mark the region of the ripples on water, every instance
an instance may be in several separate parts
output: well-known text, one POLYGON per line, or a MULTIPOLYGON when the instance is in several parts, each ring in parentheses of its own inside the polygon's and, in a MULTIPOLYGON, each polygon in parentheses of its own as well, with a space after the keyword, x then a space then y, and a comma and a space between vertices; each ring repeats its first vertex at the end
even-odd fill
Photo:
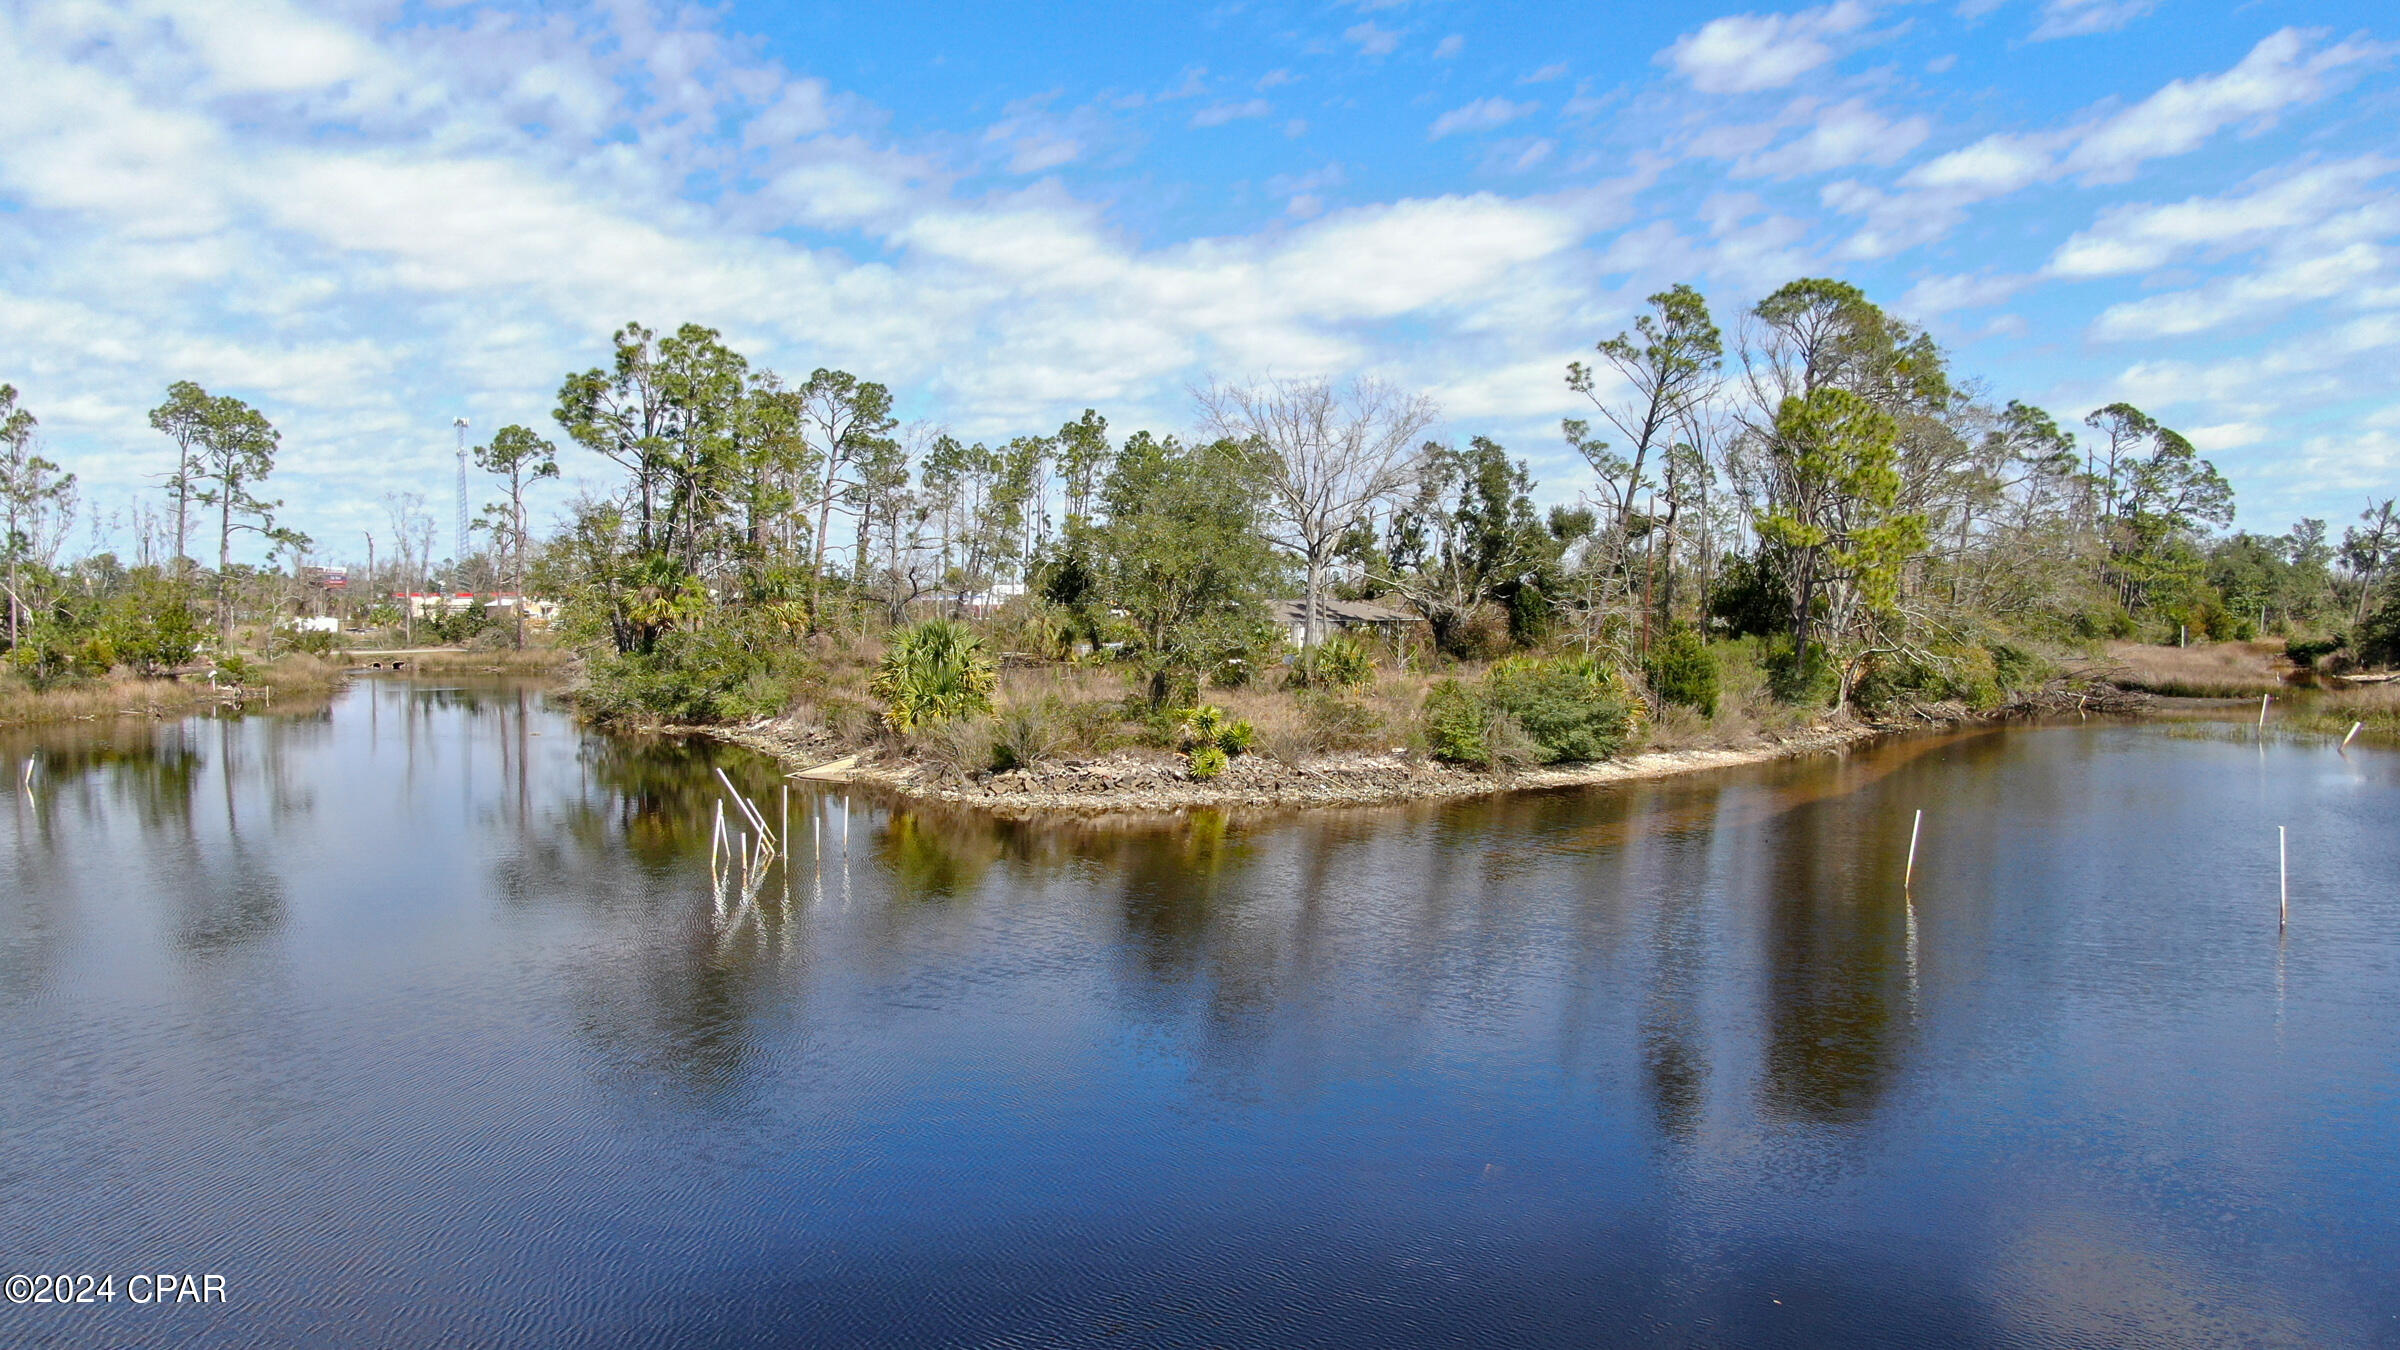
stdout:
POLYGON ((792 868, 720 915, 706 868, 716 763, 774 816, 782 780, 756 758, 711 748, 583 738, 530 687, 370 682, 313 714, 0 734, 10 768, 39 753, 35 790, 0 811, 0 1272, 222 1272, 224 1306, 0 1308, 6 1345, 1480 1344, 2400 1344, 2400 1170, 2394 1167, 2400 781, 2388 752, 2098 725, 1903 741, 1868 752, 1632 787, 1149 831, 1029 828, 794 789, 792 868), (2276 934, 2275 824, 2291 830, 2293 928, 2276 934), (1913 903, 1900 893, 1910 811, 1928 812, 1913 903))

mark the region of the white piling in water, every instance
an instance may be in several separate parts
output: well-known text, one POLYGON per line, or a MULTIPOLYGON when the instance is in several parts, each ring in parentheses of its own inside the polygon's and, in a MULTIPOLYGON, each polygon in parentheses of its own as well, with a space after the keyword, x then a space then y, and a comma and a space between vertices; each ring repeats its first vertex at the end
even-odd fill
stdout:
POLYGON ((2360 721, 2354 721, 2353 725, 2346 734, 2338 748, 2345 749, 2350 742, 2358 733, 2364 724, 2360 721))
POLYGON ((21 779, 21 788, 29 799, 32 794, 31 789, 36 763, 35 757, 29 756, 24 763, 21 779))
POLYGON ((1904 871, 1904 894, 1913 886, 1913 865, 1917 849, 1922 820, 1922 809, 1915 810, 1906 865, 1904 871))
POLYGON ((2288 929, 2288 853, 2286 827, 2278 826, 2279 874, 2279 933, 2288 929))
POLYGON ((2261 704, 2258 721, 2258 729, 2263 735, 2263 729, 2267 714, 2271 694, 2262 694, 2261 704))
POLYGON ((723 803, 718 801, 715 805, 713 818, 711 840, 710 868, 712 876, 717 872, 720 846, 724 836, 723 803))

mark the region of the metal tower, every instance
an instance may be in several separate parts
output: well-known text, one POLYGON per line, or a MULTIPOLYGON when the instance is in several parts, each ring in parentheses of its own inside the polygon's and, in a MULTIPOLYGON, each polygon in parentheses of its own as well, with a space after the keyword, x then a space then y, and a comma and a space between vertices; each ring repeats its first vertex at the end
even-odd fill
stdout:
POLYGON ((463 564, 467 556, 467 542, 469 527, 466 432, 470 423, 464 416, 454 419, 457 441, 456 519, 454 542, 454 565, 463 564))

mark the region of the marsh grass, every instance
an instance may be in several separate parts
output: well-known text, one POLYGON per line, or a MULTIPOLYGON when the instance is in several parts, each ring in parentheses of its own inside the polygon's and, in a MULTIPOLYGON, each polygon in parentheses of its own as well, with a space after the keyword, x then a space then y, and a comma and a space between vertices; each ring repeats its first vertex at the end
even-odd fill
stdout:
POLYGON ((2283 675, 2287 664, 2280 641, 2233 641, 2179 648, 2116 642, 2108 646, 2105 661, 2090 672, 2116 683, 2170 697, 2229 698, 2288 691, 2283 675))

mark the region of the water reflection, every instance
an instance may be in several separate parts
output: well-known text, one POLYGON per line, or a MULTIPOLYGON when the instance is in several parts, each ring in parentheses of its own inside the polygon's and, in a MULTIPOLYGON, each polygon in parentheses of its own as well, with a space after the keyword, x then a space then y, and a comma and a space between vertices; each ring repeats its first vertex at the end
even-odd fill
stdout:
POLYGON ((64 1268, 190 1252, 231 1233, 256 1299, 187 1341, 320 1340, 329 1314, 357 1338, 428 1344, 1093 1341, 1112 1325, 1229 1344, 1569 1341, 1632 1325, 1710 1343, 2036 1343, 2057 1326, 2091 1339, 2374 1339, 2400 1256, 2400 1184, 2377 1149, 2400 1118, 2398 914, 2400 780, 2389 757, 2105 729, 1916 738, 1864 752, 1638 785, 1300 816, 1196 815, 1164 826, 1008 822, 788 780, 766 760, 705 742, 584 737, 535 685, 387 680, 286 717, 95 725, 0 738, 46 766, 0 836, 0 1049, 22 1079, 0 1098, 0 1249, 64 1268), (2306 917, 2280 947, 2254 922, 2273 881, 2242 849, 2266 802, 2291 822, 2306 917), (719 771, 782 839, 753 889, 711 877, 714 822, 738 817, 719 771), (466 1269, 497 1271, 501 1296, 409 1321, 466 1269), (662 1301, 585 1307, 555 1290, 596 1271, 662 1301), (1913 903, 1900 886, 1912 811, 1929 813, 1913 903), (665 1306, 741 1310, 697 1323, 665 1306), (2141 1310, 2118 1336, 2103 1306, 2141 1310))

